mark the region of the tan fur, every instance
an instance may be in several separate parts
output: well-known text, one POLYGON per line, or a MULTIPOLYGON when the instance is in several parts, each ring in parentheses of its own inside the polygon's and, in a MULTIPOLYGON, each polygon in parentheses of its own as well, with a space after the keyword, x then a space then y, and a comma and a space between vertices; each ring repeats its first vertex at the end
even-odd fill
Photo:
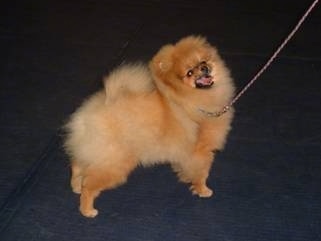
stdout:
MULTIPOLYGON (((67 134, 64 147, 71 158, 72 174, 71 185, 74 192, 80 194, 80 210, 83 215, 89 217, 94 217, 99 213, 94 207, 94 201, 101 191, 114 188, 124 183, 132 170, 140 164, 146 166, 161 163, 170 163, 181 181, 191 184, 191 191, 201 197, 208 197, 212 195, 212 190, 207 187, 206 182, 214 158, 212 151, 223 149, 233 115, 233 109, 219 118, 209 118, 197 110, 201 108, 210 111, 217 111, 230 101, 234 92, 233 84, 228 71, 215 49, 203 37, 191 36, 183 39, 174 45, 168 45, 162 48, 153 58, 148 66, 142 64, 122 66, 111 73, 105 80, 105 88, 95 94, 85 101, 71 117, 66 126, 67 134), (211 68, 211 73, 214 77, 214 85, 208 89, 197 89, 192 79, 186 77, 187 70, 197 65, 201 61, 206 61, 211 68)), ((198 67, 194 67, 196 75, 198 67)))

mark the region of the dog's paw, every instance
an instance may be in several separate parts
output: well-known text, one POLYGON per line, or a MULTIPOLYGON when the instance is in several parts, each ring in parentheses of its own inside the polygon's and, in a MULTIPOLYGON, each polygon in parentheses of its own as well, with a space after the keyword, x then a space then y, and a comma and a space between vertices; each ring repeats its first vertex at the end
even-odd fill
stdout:
POLYGON ((97 216, 98 215, 98 211, 97 209, 81 210, 80 208, 80 212, 81 212, 83 216, 90 218, 93 218, 97 216))
POLYGON ((81 187, 79 186, 72 186, 72 191, 76 194, 81 194, 81 187))
POLYGON ((190 188, 191 191, 193 195, 197 195, 202 198, 208 198, 214 195, 212 194, 215 193, 211 189, 204 185, 201 186, 197 185, 192 185, 190 188))
POLYGON ((82 185, 81 180, 82 182, 82 179, 78 177, 79 178, 72 178, 71 180, 71 184, 70 182, 72 190, 72 191, 77 194, 81 194, 82 185))

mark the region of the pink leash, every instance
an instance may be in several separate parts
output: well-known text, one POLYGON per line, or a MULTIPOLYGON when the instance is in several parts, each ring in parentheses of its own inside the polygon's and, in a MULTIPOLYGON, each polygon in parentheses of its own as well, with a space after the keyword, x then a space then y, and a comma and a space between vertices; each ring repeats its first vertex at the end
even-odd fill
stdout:
POLYGON ((318 3, 319 0, 315 0, 306 11, 294 28, 284 40, 277 49, 274 53, 268 60, 266 63, 249 82, 233 99, 230 103, 223 107, 220 111, 216 112, 209 112, 202 109, 199 109, 199 111, 205 114, 209 117, 218 117, 227 112, 235 103, 253 84, 263 73, 271 64, 294 35, 298 30, 309 15, 314 8, 315 8, 318 3))

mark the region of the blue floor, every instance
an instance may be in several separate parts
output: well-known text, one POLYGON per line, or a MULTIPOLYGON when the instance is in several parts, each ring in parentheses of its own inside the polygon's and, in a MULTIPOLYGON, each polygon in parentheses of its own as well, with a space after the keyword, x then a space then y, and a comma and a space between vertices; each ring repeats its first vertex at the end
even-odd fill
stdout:
POLYGON ((101 214, 95 219, 84 218, 78 211, 78 196, 72 193, 69 186, 70 173, 68 159, 62 149, 62 133, 60 129, 69 115, 87 95, 100 88, 102 75, 121 63, 137 60, 148 61, 160 46, 190 34, 201 34, 218 47, 231 71, 239 91, 254 75, 288 33, 312 1, 308 0, 264 1, 189 1, 185 0, 161 1, 100 1, 96 0, 64 1, 8 1, 0 7, 0 103, 1 107, 0 124, 0 241, 28 240, 39 241, 69 240, 154 241, 188 241, 209 240, 228 241, 287 240, 308 241, 321 240, 321 105, 320 101, 321 79, 321 6, 317 7, 285 49, 271 66, 236 104, 236 114, 226 148, 218 154, 208 184, 215 189, 216 197, 206 200, 193 197, 185 185, 178 182, 168 165, 144 169, 139 167, 130 177, 128 183, 117 189, 105 192, 96 200, 101 214))

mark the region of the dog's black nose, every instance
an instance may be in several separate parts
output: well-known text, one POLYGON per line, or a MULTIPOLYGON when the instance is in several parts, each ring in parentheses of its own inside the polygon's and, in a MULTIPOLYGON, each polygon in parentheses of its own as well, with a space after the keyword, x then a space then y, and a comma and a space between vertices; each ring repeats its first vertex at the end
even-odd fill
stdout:
POLYGON ((204 75, 208 75, 210 71, 209 67, 205 65, 201 66, 201 71, 204 75))

